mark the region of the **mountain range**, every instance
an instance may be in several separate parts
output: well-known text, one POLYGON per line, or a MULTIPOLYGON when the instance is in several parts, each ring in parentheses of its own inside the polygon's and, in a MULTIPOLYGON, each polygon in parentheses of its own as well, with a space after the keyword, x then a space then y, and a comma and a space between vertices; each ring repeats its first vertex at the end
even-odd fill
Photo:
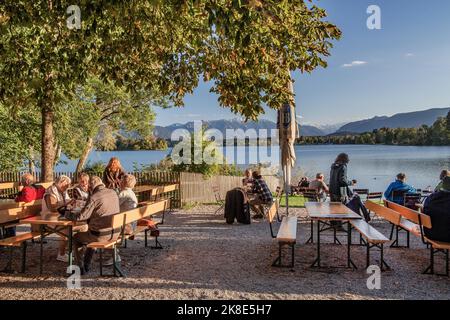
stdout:
MULTIPOLYGON (((270 120, 262 119, 257 122, 253 121, 250 121, 246 123, 238 119, 233 119, 229 120, 222 120, 202 121, 202 124, 208 128, 213 128, 219 130, 225 136, 227 129, 240 129, 244 130, 253 129, 257 130, 262 129, 267 129, 269 135, 271 129, 276 129, 276 123, 270 120)), ((189 122, 184 124, 177 123, 167 126, 155 126, 154 131, 154 135, 160 138, 166 139, 170 139, 172 132, 178 129, 185 129, 190 132, 194 132, 194 122, 189 122)), ((327 133, 316 127, 307 125, 300 127, 300 134, 306 136, 322 136, 327 133)))
POLYGON ((351 133, 358 133, 371 132, 375 129, 386 128, 416 128, 424 125, 431 126, 436 121, 438 117, 445 117, 450 110, 450 108, 434 108, 428 110, 396 114, 390 117, 384 116, 380 116, 368 119, 349 123, 338 129, 336 133, 340 133, 344 132, 351 133))
MULTIPOLYGON (((354 134, 368 132, 385 127, 388 128, 410 128, 419 127, 423 125, 431 126, 438 118, 446 116, 450 109, 450 108, 434 108, 422 111, 403 113, 396 114, 392 116, 379 116, 368 119, 352 122, 343 125, 338 128, 336 125, 300 125, 300 135, 305 136, 322 136, 332 134, 340 135, 341 134, 354 134)), ((229 120, 221 119, 222 120, 202 121, 202 125, 219 130, 225 137, 226 129, 241 129, 245 130, 252 129, 258 130, 263 129, 269 130, 268 134, 270 134, 270 130, 276 128, 276 123, 270 120, 262 119, 257 122, 254 121, 244 122, 239 119, 233 119, 229 120)), ((190 122, 183 124, 177 123, 166 126, 155 126, 154 131, 155 136, 160 138, 169 140, 173 131, 177 129, 185 129, 192 133, 194 129, 194 122, 190 122)))

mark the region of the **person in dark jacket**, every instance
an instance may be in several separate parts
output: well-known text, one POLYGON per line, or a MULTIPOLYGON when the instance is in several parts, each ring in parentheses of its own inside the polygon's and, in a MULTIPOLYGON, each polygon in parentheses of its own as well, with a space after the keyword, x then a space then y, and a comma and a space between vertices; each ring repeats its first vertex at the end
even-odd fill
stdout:
MULTIPOLYGON (((333 202, 342 202, 349 197, 353 195, 349 187, 356 184, 356 180, 349 180, 347 176, 347 166, 349 162, 349 156, 345 153, 340 153, 337 157, 331 167, 330 176, 330 185, 329 189, 330 195, 330 200, 333 202), (341 194, 341 190, 345 190, 345 194, 341 194)), ((331 221, 331 223, 336 229, 340 231, 344 231, 342 226, 342 222, 338 221, 331 221)))
POLYGON ((356 184, 356 180, 349 180, 347 176, 347 166, 350 160, 346 153, 340 153, 337 157, 334 163, 332 164, 330 174, 330 196, 332 202, 340 202, 343 197, 348 197, 352 195, 352 193, 349 187, 356 184), (345 188, 347 194, 341 194, 341 188, 345 188))
POLYGON ((432 228, 430 229, 424 228, 425 236, 431 240, 446 242, 450 242, 450 176, 445 176, 442 182, 442 185, 439 191, 432 194, 426 199, 423 210, 424 214, 429 215, 431 219, 432 228))

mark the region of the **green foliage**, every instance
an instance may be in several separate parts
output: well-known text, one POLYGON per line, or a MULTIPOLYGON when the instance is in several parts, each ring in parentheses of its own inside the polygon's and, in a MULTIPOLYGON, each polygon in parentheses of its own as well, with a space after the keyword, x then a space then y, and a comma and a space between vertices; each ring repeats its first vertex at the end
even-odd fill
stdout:
POLYGON ((152 135, 153 123, 155 115, 150 106, 157 102, 165 103, 155 92, 136 91, 131 93, 109 81, 103 82, 96 78, 90 78, 84 86, 77 89, 77 93, 69 101, 65 101, 62 107, 63 112, 58 113, 56 125, 60 140, 63 145, 63 151, 71 158, 79 158, 83 150, 80 146, 84 144, 88 138, 94 139, 96 147, 101 150, 110 150, 115 149, 117 137, 120 130, 131 131, 145 139, 150 139, 152 135))
POLYGON ((115 149, 118 150, 166 150, 168 147, 166 140, 160 138, 156 138, 152 136, 151 137, 143 138, 135 139, 137 138, 127 138, 120 136, 116 140, 115 149))
MULTIPOLYGON (((254 120, 262 113, 264 104, 276 109, 293 97, 287 86, 290 81, 289 70, 313 71, 318 66, 326 67, 325 57, 329 55, 333 40, 341 38, 339 28, 325 21, 326 12, 301 0, 236 0, 97 1, 78 0, 82 15, 82 30, 69 30, 66 25, 66 8, 74 3, 68 0, 3 0, 0 5, 0 102, 13 111, 35 105, 44 114, 42 159, 48 172, 53 162, 55 143, 65 143, 64 135, 54 142, 54 111, 67 110, 66 102, 92 76, 130 92, 157 92, 175 106, 182 106, 184 95, 193 92, 201 77, 213 84, 211 90, 219 95, 219 104, 254 120)), ((78 152, 66 144, 65 148, 73 157, 78 152)), ((81 139, 83 132, 73 134, 76 139, 81 139)), ((65 124, 58 124, 60 130, 65 124)), ((61 121, 61 113, 56 120, 61 121)))
POLYGON ((29 161, 34 161, 36 152, 40 151, 40 117, 33 108, 27 109, 21 109, 17 112, 13 114, 0 103, 0 171, 15 170, 19 170, 28 164, 29 161))
POLYGON ((106 164, 101 161, 91 163, 89 161, 83 171, 84 172, 88 173, 90 175, 96 175, 102 177, 102 175, 106 167, 106 164))

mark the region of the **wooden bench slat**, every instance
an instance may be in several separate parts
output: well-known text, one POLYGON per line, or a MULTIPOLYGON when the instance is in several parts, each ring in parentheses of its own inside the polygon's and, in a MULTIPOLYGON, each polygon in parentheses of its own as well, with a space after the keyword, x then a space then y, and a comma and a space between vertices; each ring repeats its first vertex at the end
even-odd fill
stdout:
MULTIPOLYGON (((112 216, 112 222, 113 228, 123 227, 123 223, 128 224, 139 220, 143 218, 152 216, 163 211, 167 209, 169 200, 161 200, 156 202, 152 202, 145 206, 134 209, 121 213, 112 216)), ((120 238, 112 241, 98 242, 94 242, 87 245, 87 247, 92 248, 104 249, 111 248, 121 240, 120 238)), ((125 238, 127 239, 131 236, 143 231, 147 228, 145 227, 138 226, 134 232, 130 235, 126 235, 125 238)))
POLYGON ((0 210, 0 223, 2 224, 6 223, 11 222, 40 214, 41 210, 41 204, 33 204, 35 205, 21 207, 19 208, 12 208, 8 209, 0 210))
POLYGON ((277 210, 277 206, 276 202, 277 201, 273 202, 269 209, 267 213, 269 222, 272 223, 274 220, 276 216, 277 210))
POLYGON ((0 246, 19 246, 25 241, 36 239, 40 238, 40 233, 38 232, 28 232, 26 233, 25 233, 4 239, 0 240, 0 246))
POLYGON ((415 235, 420 237, 421 235, 419 227, 419 225, 412 222, 404 218, 402 218, 400 223, 399 225, 404 229, 414 234, 415 235))
POLYGON ((395 225, 399 225, 401 220, 401 215, 397 212, 396 211, 381 205, 369 200, 368 199, 365 203, 366 208, 372 212, 395 225))
POLYGON ((362 220, 352 220, 350 222, 355 229, 370 243, 385 243, 390 241, 389 239, 372 226, 370 225, 366 222, 362 220))
POLYGON ((276 238, 278 242, 290 243, 294 243, 296 242, 297 230, 297 217, 293 216, 289 216, 291 217, 284 217, 282 221, 279 229, 276 238))
POLYGON ((119 241, 117 240, 111 240, 113 241, 97 242, 93 242, 88 244, 87 247, 89 248, 100 249, 111 248, 119 241))
POLYGON ((430 243, 433 247, 433 248, 437 249, 441 249, 450 250, 450 243, 438 241, 427 239, 429 238, 425 238, 426 241, 430 243))

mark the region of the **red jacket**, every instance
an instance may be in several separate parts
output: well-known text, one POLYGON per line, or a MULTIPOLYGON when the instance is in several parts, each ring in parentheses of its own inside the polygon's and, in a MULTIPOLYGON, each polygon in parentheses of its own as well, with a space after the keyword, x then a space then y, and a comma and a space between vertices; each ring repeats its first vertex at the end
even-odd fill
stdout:
POLYGON ((25 186, 19 194, 15 199, 16 202, 31 202, 35 200, 39 200, 44 198, 43 197, 45 193, 45 189, 41 186, 25 186))

